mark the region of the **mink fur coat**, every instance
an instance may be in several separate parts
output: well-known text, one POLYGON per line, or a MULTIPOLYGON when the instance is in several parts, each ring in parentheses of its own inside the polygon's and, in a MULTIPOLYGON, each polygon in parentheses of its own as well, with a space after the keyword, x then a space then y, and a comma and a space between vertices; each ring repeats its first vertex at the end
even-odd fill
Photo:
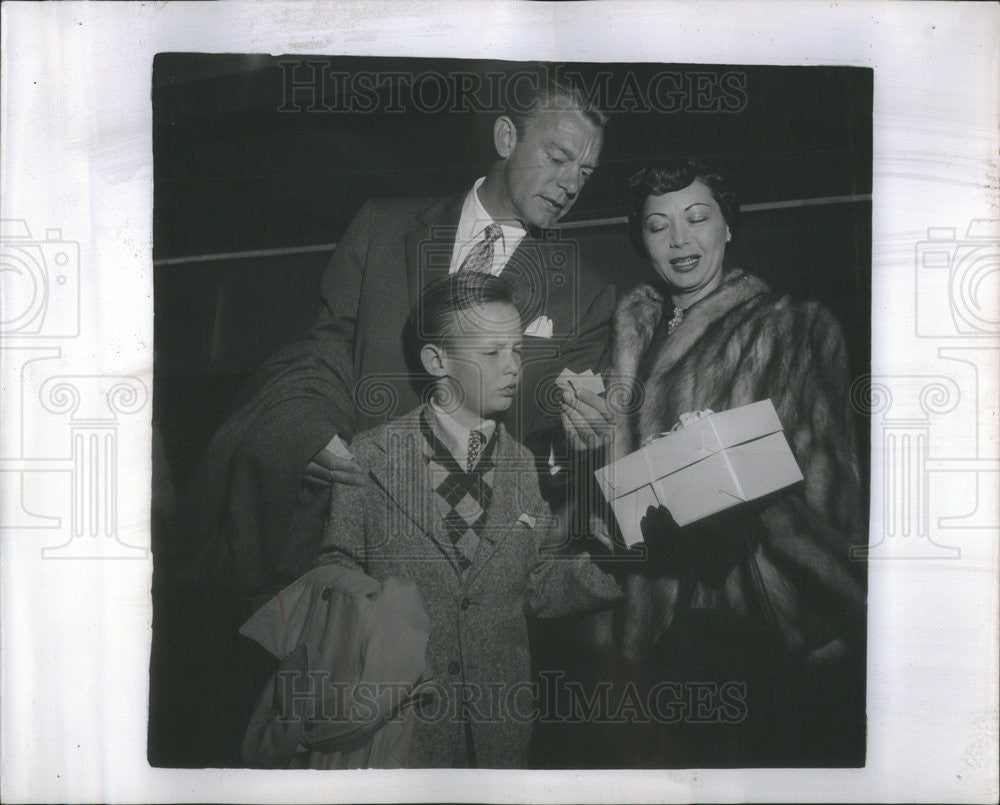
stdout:
MULTIPOLYGON (((619 418, 614 450, 618 457, 636 449, 645 438, 669 430, 684 412, 706 410, 721 411, 771 398, 805 480, 752 509, 763 536, 752 551, 782 644, 791 655, 803 658, 827 645, 852 646, 863 655, 866 592, 866 565, 851 558, 851 547, 863 545, 867 518, 862 497, 850 411, 846 350, 840 326, 821 305, 776 297, 759 278, 732 269, 717 290, 688 308, 679 326, 669 336, 667 323, 672 311, 669 299, 651 285, 640 285, 620 300, 615 319, 612 386, 634 403, 619 418)), ((736 567, 713 584, 696 582, 692 595, 680 577, 648 571, 629 574, 615 629, 625 658, 634 660, 672 624, 679 606, 751 612, 746 572, 736 567)))

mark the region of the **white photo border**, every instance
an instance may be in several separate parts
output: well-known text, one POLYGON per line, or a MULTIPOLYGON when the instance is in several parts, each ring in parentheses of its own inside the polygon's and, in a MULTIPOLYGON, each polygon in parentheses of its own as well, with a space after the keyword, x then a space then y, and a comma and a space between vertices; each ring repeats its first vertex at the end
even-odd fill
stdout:
POLYGON ((739 801, 995 801, 997 797, 998 520, 997 319, 969 314, 968 300, 997 290, 999 233, 1000 8, 993 4, 882 2, 763 2, 413 3, 223 2, 3 4, 1 208, 6 255, 12 243, 51 262, 42 297, 2 299, 28 325, 0 333, 4 420, 0 443, 0 548, 2 552, 2 784, 4 801, 518 802, 739 801), (871 546, 869 597, 868 758, 864 769, 502 772, 498 771, 286 772, 152 769, 146 761, 152 565, 149 549, 150 436, 153 341, 151 74, 154 54, 164 52, 293 53, 531 60, 861 66, 874 68, 872 432, 871 546), (93 488, 75 488, 73 440, 94 444, 93 488), (60 518, 40 513, 45 499, 66 500, 60 518), (941 307, 950 282, 962 308, 941 307), (919 444, 923 452, 894 452, 899 444, 919 444))

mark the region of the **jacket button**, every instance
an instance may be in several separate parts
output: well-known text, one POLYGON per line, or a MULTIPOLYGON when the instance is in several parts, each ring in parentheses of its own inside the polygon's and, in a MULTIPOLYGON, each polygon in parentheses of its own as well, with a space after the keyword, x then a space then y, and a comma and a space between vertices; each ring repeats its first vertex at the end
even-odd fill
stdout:
POLYGON ((325 601, 330 600, 332 593, 332 587, 325 587, 321 593, 321 599, 325 601))
POLYGON ((453 661, 448 664, 448 670, 449 674, 453 675, 457 675, 460 670, 460 666, 458 662, 453 661))
POLYGON ((460 602, 460 607, 462 611, 466 610, 470 607, 471 603, 468 598, 463 598, 460 602))

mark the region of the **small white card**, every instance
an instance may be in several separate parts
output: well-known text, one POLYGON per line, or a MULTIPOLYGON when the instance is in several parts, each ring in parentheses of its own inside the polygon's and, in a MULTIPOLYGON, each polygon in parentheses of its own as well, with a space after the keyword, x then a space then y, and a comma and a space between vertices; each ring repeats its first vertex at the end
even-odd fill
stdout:
POLYGON ((354 456, 350 451, 345 443, 338 435, 334 435, 325 447, 325 450, 340 458, 354 460, 354 456))
POLYGON ((553 332, 553 324, 550 318, 544 315, 539 317, 526 327, 524 331, 524 335, 534 337, 547 339, 552 338, 553 332))
POLYGON ((602 378, 589 369, 579 375, 566 367, 555 380, 556 385, 565 390, 576 393, 585 389, 599 395, 605 392, 605 387, 602 378))

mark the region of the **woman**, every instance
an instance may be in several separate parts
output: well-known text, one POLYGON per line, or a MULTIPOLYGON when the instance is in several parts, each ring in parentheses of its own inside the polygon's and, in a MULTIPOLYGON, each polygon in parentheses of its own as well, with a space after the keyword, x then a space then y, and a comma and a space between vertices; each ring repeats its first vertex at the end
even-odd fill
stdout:
POLYGON ((628 219, 631 242, 649 260, 656 277, 623 296, 616 314, 613 357, 614 384, 623 384, 631 405, 619 415, 614 450, 618 457, 634 451, 648 438, 671 429, 683 413, 710 409, 717 412, 771 398, 805 481, 766 500, 740 506, 689 528, 678 529, 665 510, 650 512, 644 524, 648 549, 661 556, 656 571, 630 573, 617 627, 621 657, 647 686, 671 675, 680 682, 728 678, 747 683, 746 702, 729 713, 744 726, 726 736, 724 728, 693 754, 691 744, 708 734, 690 725, 671 751, 646 735, 637 740, 646 765, 671 764, 671 757, 652 757, 657 751, 688 753, 689 762, 822 762, 850 764, 863 759, 864 702, 865 564, 851 559, 851 546, 863 545, 865 521, 850 417, 845 346, 839 325, 821 305, 777 297, 754 275, 723 267, 726 248, 738 232, 739 208, 733 192, 713 169, 700 161, 687 160, 641 169, 630 178, 628 219), (835 679, 845 680, 843 689, 799 692, 835 679), (839 698, 822 726, 824 699, 839 698), (809 740, 823 729, 824 740, 809 740))

